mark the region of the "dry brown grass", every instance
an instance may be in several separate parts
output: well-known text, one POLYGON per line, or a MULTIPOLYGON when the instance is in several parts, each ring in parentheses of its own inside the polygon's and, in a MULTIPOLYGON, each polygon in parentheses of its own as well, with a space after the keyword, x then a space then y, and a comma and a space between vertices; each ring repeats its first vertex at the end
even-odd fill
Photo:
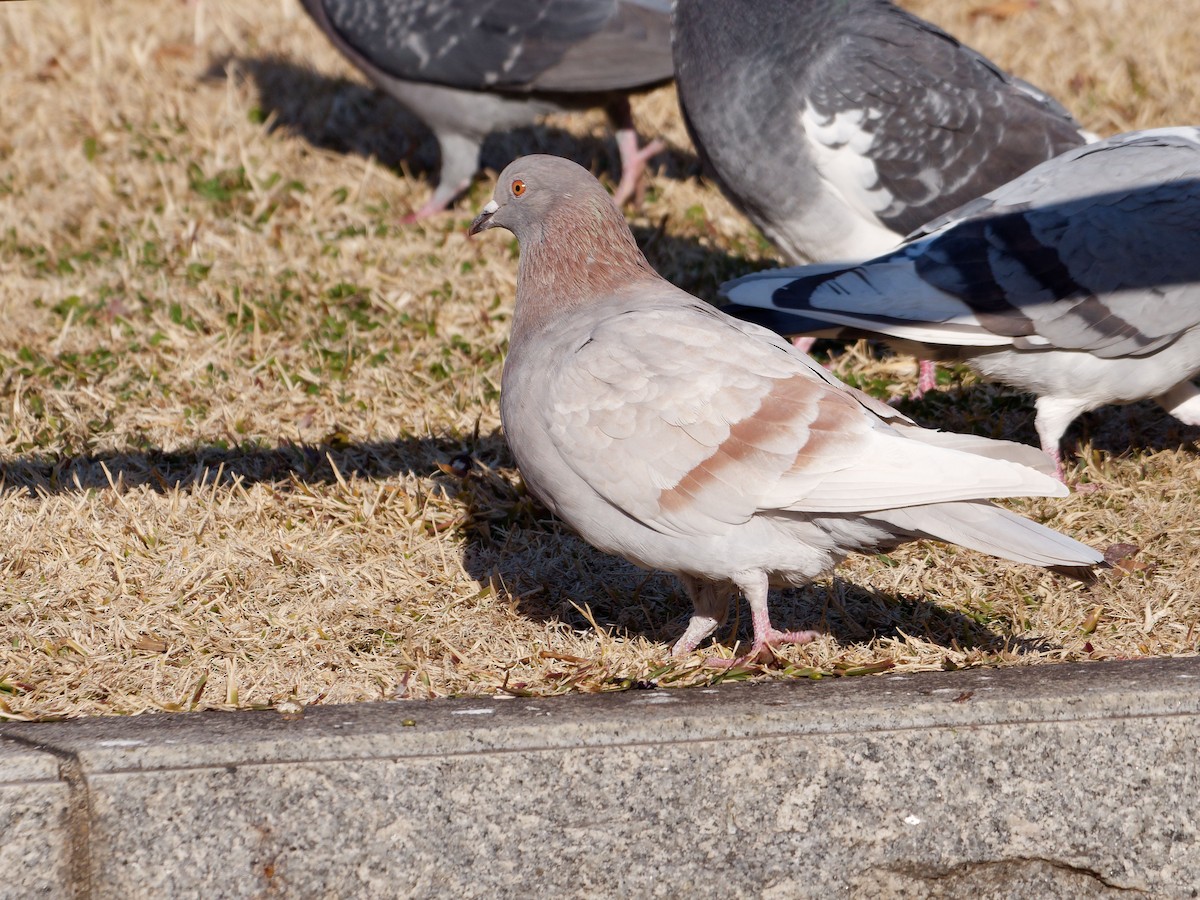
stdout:
MULTIPOLYGON (((593 552, 527 500, 498 431, 497 388, 513 293, 516 248, 501 236, 469 242, 464 227, 491 190, 485 179, 451 217, 422 227, 400 227, 398 218, 427 196, 426 172, 436 155, 423 130, 356 78, 289 0, 269 3, 46 0, 0 5, 0 353, 0 716, 43 717, 478 693, 620 689, 647 680, 678 686, 732 676, 667 661, 667 643, 681 629, 688 605, 674 582, 593 552), (459 475, 462 454, 476 461, 469 477, 459 475)), ((1085 589, 1043 573, 931 544, 846 564, 835 577, 775 601, 778 623, 828 632, 813 645, 785 650, 773 676, 1196 652, 1200 573, 1195 526, 1200 496, 1196 435, 1142 406, 1093 414, 1082 426, 1079 477, 1100 491, 1015 506, 1094 545, 1139 545, 1138 567, 1085 589)), ((1185 4, 1056 0, 1001 20, 971 14, 988 4, 925 0, 914 6, 1064 101, 1100 132, 1200 121, 1200 65, 1185 4)), ((669 89, 638 103, 642 122, 674 143, 634 227, 664 274, 709 298, 719 280, 773 259, 768 248, 696 173, 669 89)), ((1032 440, 1027 399, 959 381, 911 412, 929 422, 1032 440)), ((488 143, 490 165, 530 150, 564 153, 609 173, 615 153, 597 115, 565 119, 488 143)), ((911 361, 873 358, 858 348, 839 359, 840 372, 883 391, 911 385, 911 361)))

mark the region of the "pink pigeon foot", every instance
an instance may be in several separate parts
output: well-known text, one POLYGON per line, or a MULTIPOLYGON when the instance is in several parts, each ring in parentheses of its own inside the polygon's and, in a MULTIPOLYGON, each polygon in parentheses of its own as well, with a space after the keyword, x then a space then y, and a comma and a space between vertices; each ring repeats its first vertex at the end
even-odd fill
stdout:
POLYGON ((909 396, 910 400, 921 400, 927 392, 934 389, 937 385, 936 368, 936 363, 930 360, 919 360, 919 371, 917 387, 909 396))
POLYGON ((622 207, 633 198, 639 206, 643 198, 645 187, 641 178, 648 162, 652 157, 666 149, 665 143, 657 139, 650 141, 646 146, 639 149, 637 132, 631 127, 622 127, 617 130, 617 140, 621 161, 622 175, 613 198, 618 207, 622 207))
POLYGON ((810 642, 820 636, 816 631, 779 631, 771 626, 767 604, 767 593, 768 587, 765 576, 760 576, 741 585, 751 607, 754 638, 749 654, 732 660, 713 658, 706 660, 706 664, 720 668, 734 668, 747 663, 767 661, 773 654, 773 646, 786 643, 801 644, 810 642))
POLYGON ((1061 482, 1065 482, 1065 475, 1060 447, 1065 433, 1070 423, 1081 414, 1094 406, 1086 401, 1073 398, 1043 394, 1035 400, 1035 426, 1042 451, 1048 455, 1055 464, 1055 477, 1061 482))
POLYGON ((1052 446, 1048 447, 1043 443, 1042 450, 1055 462, 1055 477, 1061 482, 1065 483, 1065 473, 1062 460, 1061 452, 1057 446, 1052 446))
MULTIPOLYGON (((468 190, 472 181, 472 175, 459 180, 452 188, 445 188, 441 182, 430 197, 418 210, 403 217, 402 222, 406 224, 411 224, 431 217, 446 211, 454 200, 468 190)), ((447 153, 451 152, 444 143, 442 152, 447 153)))
POLYGON ((774 647, 780 644, 807 644, 821 635, 815 631, 791 631, 783 632, 770 628, 762 637, 761 643, 757 636, 747 655, 732 659, 717 657, 706 658, 705 665, 710 667, 730 669, 751 663, 766 662, 774 656, 774 647))
POLYGON ((794 347, 804 353, 810 353, 812 348, 816 342, 816 338, 812 337, 793 337, 792 342, 794 347))
POLYGON ((414 212, 402 217, 401 221, 405 224, 412 224, 446 211, 449 205, 448 201, 444 200, 437 200, 436 195, 428 200, 422 207, 414 212))

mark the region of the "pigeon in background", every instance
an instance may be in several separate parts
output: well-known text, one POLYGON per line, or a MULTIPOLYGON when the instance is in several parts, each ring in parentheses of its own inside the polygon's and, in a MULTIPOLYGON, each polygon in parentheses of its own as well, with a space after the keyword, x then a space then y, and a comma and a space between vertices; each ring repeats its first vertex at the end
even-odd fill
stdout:
POLYGON ((1036 426, 1042 449, 1052 457, 1062 478, 1060 442, 1069 424, 1082 413, 1104 405, 1152 399, 1186 424, 1200 425, 1200 390, 1192 381, 1200 372, 1200 127, 1132 131, 1063 154, 927 226, 902 247, 868 262, 765 271, 727 283, 720 290, 734 302, 725 310, 785 334, 882 337, 901 350, 930 358, 964 360, 985 377, 1036 394, 1036 426))
MULTIPOLYGON (((918 227, 1092 137, 1054 99, 1004 71, 932 24, 882 0, 677 0, 673 13, 673 46, 678 94, 688 130, 702 160, 729 198, 764 234, 791 264, 867 258, 890 249, 918 227)), ((936 384, 934 364, 922 361, 917 397, 936 384)), ((812 340, 797 343, 809 350, 812 340)))
POLYGON ((1079 125, 1055 100, 1005 72, 943 31, 884 0, 677 0, 673 15, 673 46, 679 100, 691 135, 702 158, 730 198, 794 264, 869 257, 892 248, 909 233, 938 216, 1005 183, 1039 163, 1089 140, 1079 125))
POLYGON ((933 538, 1085 578, 1103 557, 1079 542, 986 502, 988 497, 1065 496, 1066 487, 1029 463, 1048 469, 1046 457, 1028 446, 924 429, 886 405, 840 382, 776 334, 732 318, 668 283, 649 266, 614 201, 590 174, 570 161, 548 155, 516 159, 501 174, 494 196, 471 226, 471 234, 500 225, 516 234, 520 253, 511 341, 502 376, 501 415, 507 439, 530 491, 593 546, 642 566, 678 574, 694 603, 694 616, 672 651, 687 655, 723 622, 735 589, 747 595, 755 638, 748 657, 757 659, 777 643, 810 641, 815 633, 778 631, 771 625, 767 607, 769 585, 802 585, 833 568, 851 551, 877 552, 917 538, 933 538))
POLYGON ((664 148, 659 140, 639 148, 627 94, 664 84, 672 78, 668 0, 301 0, 305 9, 338 50, 375 83, 424 122, 438 139, 442 162, 439 182, 431 198, 406 221, 415 221, 445 210, 469 185, 479 166, 480 146, 488 133, 528 126, 546 114, 603 105, 616 132, 623 173, 615 196, 621 205, 634 196, 647 160, 664 148))

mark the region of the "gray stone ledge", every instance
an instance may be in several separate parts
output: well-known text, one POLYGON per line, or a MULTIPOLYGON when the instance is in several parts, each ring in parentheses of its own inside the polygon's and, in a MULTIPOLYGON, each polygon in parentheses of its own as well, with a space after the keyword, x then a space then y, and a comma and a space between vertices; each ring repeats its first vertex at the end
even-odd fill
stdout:
POLYGON ((59 759, 55 755, 0 737, 0 898, 17 897, 55 897, 67 895, 67 888, 72 880, 70 870, 69 787, 59 774, 59 759))
POLYGON ((781 683, 524 700, 405 701, 313 708, 294 721, 273 712, 182 714, 44 724, 0 723, 0 734, 55 753, 7 763, 0 741, 0 788, 26 780, 68 790, 46 760, 67 760, 73 808, 88 820, 74 831, 73 885, 95 897, 706 896, 958 897, 1104 896, 1133 891, 1156 897, 1200 897, 1200 658, 1184 658, 781 683))

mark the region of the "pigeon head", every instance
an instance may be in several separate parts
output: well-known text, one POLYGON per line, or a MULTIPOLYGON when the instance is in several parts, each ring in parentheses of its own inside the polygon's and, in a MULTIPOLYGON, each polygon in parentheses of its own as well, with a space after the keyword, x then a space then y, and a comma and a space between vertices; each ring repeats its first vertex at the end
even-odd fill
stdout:
POLYGON ((596 221, 617 222, 623 228, 624 220, 606 191, 587 170, 570 160, 550 155, 529 155, 513 161, 500 174, 492 201, 487 204, 469 229, 472 235, 493 227, 503 227, 514 233, 522 247, 541 237, 547 225, 555 220, 568 220, 577 215, 587 215, 596 221))
POLYGON ((659 278, 640 251, 620 210, 602 185, 586 170, 570 160, 548 155, 531 155, 515 160, 500 173, 494 196, 471 225, 471 235, 495 227, 504 227, 516 236, 520 247, 517 304, 527 310, 526 322, 542 319, 532 308, 573 307, 609 297, 635 282, 659 278))

